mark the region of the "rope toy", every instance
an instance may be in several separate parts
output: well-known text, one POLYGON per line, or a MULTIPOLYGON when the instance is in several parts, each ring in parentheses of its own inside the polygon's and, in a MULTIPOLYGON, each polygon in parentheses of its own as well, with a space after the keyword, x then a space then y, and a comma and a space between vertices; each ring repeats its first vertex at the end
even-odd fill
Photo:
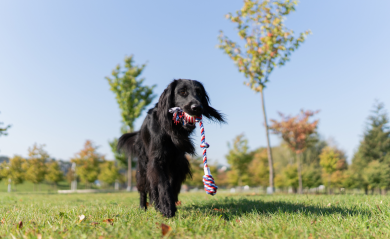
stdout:
POLYGON ((203 150, 203 159, 204 173, 203 180, 204 188, 207 194, 209 194, 213 196, 216 194, 218 188, 215 184, 214 180, 212 176, 209 168, 207 164, 207 148, 209 148, 209 144, 205 141, 205 133, 203 124, 202 120, 202 116, 193 116, 189 115, 185 112, 179 107, 174 107, 169 110, 169 112, 173 114, 173 120, 175 124, 181 123, 184 125, 189 124, 187 123, 195 124, 195 122, 199 122, 200 129, 201 135, 201 144, 200 146, 203 150))

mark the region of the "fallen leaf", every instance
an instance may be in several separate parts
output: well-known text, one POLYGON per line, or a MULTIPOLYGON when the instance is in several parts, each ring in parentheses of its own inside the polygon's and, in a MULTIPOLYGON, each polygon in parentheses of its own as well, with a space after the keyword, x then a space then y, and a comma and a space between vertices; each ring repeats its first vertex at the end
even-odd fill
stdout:
POLYGON ((236 219, 237 224, 238 223, 242 223, 241 222, 239 219, 236 219))
POLYGON ((217 211, 223 212, 223 209, 219 209, 215 208, 212 210, 217 211))
POLYGON ((42 234, 37 234, 37 239, 42 239, 42 234))
POLYGON ((99 224, 99 222, 91 222, 91 225, 95 226, 99 224))
POLYGON ((311 223, 311 225, 317 222, 315 221, 317 220, 313 220, 311 223))
POLYGON ((113 225, 113 223, 114 219, 106 219, 102 221, 105 222, 108 224, 113 225))
POLYGON ((175 204, 177 205, 175 206, 181 206, 182 202, 181 204, 181 201, 177 201, 175 204))
POLYGON ((79 218, 79 223, 83 221, 85 219, 85 215, 80 215, 79 218))
POLYGON ((148 208, 149 207, 149 203, 147 201, 146 203, 146 207, 148 208))
POLYGON ((23 227, 23 222, 21 221, 17 224, 17 228, 22 229, 23 227))
POLYGON ((331 203, 330 203, 326 206, 329 207, 331 206, 331 203))
POLYGON ((380 205, 376 205, 380 212, 382 212, 379 206, 380 205))
POLYGON ((2 225, 3 224, 5 223, 5 219, 4 217, 1 221, 2 225))
POLYGON ((170 226, 165 224, 161 223, 161 227, 163 236, 164 236, 169 233, 172 229, 170 226))

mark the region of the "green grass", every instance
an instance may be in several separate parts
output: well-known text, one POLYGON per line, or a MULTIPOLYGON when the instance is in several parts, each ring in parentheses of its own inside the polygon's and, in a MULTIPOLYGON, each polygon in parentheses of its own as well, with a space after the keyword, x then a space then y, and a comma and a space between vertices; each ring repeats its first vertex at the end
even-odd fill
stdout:
POLYGON ((0 213, 4 223, 0 225, 0 238, 36 238, 40 234, 46 238, 162 238, 161 228, 157 225, 163 223, 171 226, 172 230, 167 237, 172 238, 325 238, 390 238, 390 209, 389 198, 385 196, 341 195, 334 196, 322 195, 269 195, 231 194, 220 192, 214 197, 201 193, 184 193, 179 197, 183 204, 179 207, 176 217, 167 219, 150 207, 146 212, 138 208, 138 193, 60 195, 54 194, 44 195, 0 194, 1 209, 0 213), (102 221, 108 218, 114 219, 114 225, 107 224, 102 221), (85 215, 86 219, 82 223, 78 221, 78 215, 85 215), (17 229, 16 224, 20 221, 24 222, 22 229, 17 229), (100 224, 92 225, 92 221, 100 224))

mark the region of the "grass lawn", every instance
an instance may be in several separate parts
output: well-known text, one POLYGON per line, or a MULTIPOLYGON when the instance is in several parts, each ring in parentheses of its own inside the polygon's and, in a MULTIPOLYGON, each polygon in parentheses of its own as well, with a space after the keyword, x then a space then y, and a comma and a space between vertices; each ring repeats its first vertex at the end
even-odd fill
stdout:
POLYGON ((385 196, 341 195, 334 196, 322 195, 272 195, 234 194, 219 192, 214 197, 201 193, 182 193, 180 197, 182 204, 178 209, 177 215, 171 219, 167 219, 150 207, 146 212, 138 208, 138 193, 132 193, 60 195, 54 194, 44 195, 10 194, 0 193, 1 211, 0 238, 51 238, 162 238, 161 222, 169 226, 173 229, 165 236, 169 238, 324 238, 390 238, 390 198, 385 196), (79 223, 78 215, 85 215, 85 219, 79 223), (113 224, 102 222, 106 219, 113 219, 113 224), (24 222, 21 230, 17 226, 20 221, 24 222))

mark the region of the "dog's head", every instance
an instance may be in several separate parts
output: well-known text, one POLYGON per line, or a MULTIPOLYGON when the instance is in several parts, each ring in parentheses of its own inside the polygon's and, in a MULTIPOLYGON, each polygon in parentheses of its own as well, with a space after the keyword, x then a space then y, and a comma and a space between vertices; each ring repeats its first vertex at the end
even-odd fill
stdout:
MULTIPOLYGON (((203 85, 198 81, 192 80, 178 79, 180 80, 174 80, 164 91, 160 97, 157 105, 158 107, 158 111, 160 124, 168 130, 173 128, 173 124, 172 117, 172 113, 169 113, 169 109, 175 107, 180 107, 185 112, 190 115, 194 116, 198 116, 202 115, 211 120, 214 120, 220 122, 225 122, 223 115, 209 105, 210 103, 209 97, 206 92, 203 85)), ((189 131, 191 131, 195 128, 195 124, 187 124, 179 126, 189 131)))

